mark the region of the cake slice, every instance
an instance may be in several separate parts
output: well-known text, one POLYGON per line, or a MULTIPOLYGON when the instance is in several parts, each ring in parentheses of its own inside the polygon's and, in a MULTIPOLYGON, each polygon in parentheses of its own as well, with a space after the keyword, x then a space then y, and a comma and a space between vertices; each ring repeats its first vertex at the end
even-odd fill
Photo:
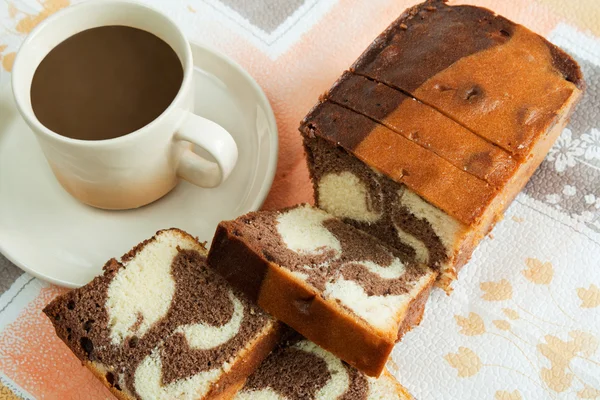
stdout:
POLYGON ((379 240, 335 218, 323 211, 307 205, 300 205, 290 209, 251 213, 232 221, 221 222, 217 228, 208 257, 208 264, 235 286, 243 291, 262 308, 309 339, 370 376, 377 376, 382 372, 394 344, 414 325, 420 322, 430 289, 437 274, 426 266, 402 261, 398 251, 382 245, 379 240))
POLYGON ((443 0, 429 0, 408 10, 383 32, 302 121, 301 128, 317 206, 434 268, 440 272, 438 284, 448 290, 458 271, 469 259, 475 247, 502 216, 503 212, 535 171, 564 127, 582 93, 583 81, 577 63, 565 53, 538 35, 486 9, 472 6, 447 6, 443 0))
POLYGON ((389 26, 369 47, 351 67, 352 71, 406 92, 415 98, 434 107, 490 142, 508 151, 518 160, 527 160, 544 133, 550 130, 581 96, 584 85, 581 71, 576 62, 562 50, 528 29, 484 8, 468 5, 448 6, 445 0, 429 0, 408 10, 389 26))
POLYGON ((250 302, 238 291, 231 288, 227 282, 206 266, 206 251, 204 245, 185 232, 175 229, 159 231, 154 237, 139 244, 119 260, 112 259, 104 266, 104 273, 83 287, 69 292, 53 300, 44 310, 56 329, 56 333, 79 359, 120 399, 198 399, 229 398, 276 345, 280 337, 280 326, 276 321, 250 302))
POLYGON ((281 344, 261 365, 258 370, 251 375, 244 386, 233 400, 264 400, 268 399, 289 400, 413 400, 412 396, 391 376, 387 370, 378 378, 368 377, 310 341, 300 338, 296 338, 281 344))

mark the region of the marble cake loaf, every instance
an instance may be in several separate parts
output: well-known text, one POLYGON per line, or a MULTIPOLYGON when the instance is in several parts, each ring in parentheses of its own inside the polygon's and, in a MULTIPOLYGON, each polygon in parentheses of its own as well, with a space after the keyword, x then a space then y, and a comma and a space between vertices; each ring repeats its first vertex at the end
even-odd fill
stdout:
POLYGON ((431 0, 409 9, 382 33, 300 123, 317 206, 439 270, 439 285, 447 289, 480 240, 489 232, 541 162, 564 127, 584 87, 579 67, 573 59, 540 36, 486 9, 467 5, 447 6, 443 0, 431 0))
POLYGON ((146 399, 150 400, 231 398, 247 378, 276 346, 280 338, 280 324, 244 298, 242 294, 230 287, 227 282, 206 266, 206 249, 197 240, 182 231, 171 229, 158 232, 154 237, 138 245, 119 261, 112 259, 104 266, 104 273, 85 286, 62 295, 50 303, 44 311, 54 325, 58 335, 78 358, 120 399, 146 399))
POLYGON ((208 264, 265 310, 309 339, 370 376, 377 376, 382 372, 394 344, 414 325, 420 322, 428 295, 437 275, 434 271, 423 265, 403 262, 398 256, 397 251, 384 245, 377 239, 335 218, 323 211, 307 205, 300 205, 290 209, 251 213, 232 221, 221 222, 217 228, 207 260, 208 264))
POLYGON ((412 400, 412 396, 386 371, 378 378, 368 377, 310 341, 300 338, 296 338, 285 342, 268 357, 261 365, 258 370, 251 375, 244 386, 233 400, 298 400, 412 400))

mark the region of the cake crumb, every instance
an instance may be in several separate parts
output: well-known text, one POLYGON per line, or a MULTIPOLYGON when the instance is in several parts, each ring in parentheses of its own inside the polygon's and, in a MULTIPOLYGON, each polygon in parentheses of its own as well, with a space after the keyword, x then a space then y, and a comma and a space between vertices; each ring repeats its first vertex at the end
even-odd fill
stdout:
POLYGON ((400 28, 404 30, 407 30, 408 26, 405 24, 403 23, 399 25, 400 28))
POLYGON ((520 223, 524 221, 524 219, 520 217, 514 216, 512 216, 512 220, 518 223, 520 223))

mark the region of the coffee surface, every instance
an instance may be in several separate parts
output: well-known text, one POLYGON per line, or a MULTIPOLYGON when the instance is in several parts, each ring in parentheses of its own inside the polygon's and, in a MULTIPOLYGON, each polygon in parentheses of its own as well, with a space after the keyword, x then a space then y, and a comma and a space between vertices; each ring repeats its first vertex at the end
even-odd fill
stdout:
POLYGON ((99 140, 115 138, 132 132, 146 125, 158 117, 174 99, 181 85, 183 77, 182 65, 174 50, 166 43, 155 35, 140 29, 123 26, 104 26, 80 32, 70 37, 51 50, 38 67, 33 77, 30 94, 33 111, 40 122, 52 131, 67 137, 84 140, 99 140))

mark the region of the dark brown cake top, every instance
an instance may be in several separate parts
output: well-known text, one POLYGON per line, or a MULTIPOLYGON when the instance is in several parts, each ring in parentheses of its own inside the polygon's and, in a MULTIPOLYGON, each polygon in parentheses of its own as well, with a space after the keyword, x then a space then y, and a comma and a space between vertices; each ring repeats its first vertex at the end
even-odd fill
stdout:
POLYGON ((431 0, 411 8, 381 34, 354 64, 350 70, 402 91, 438 110, 475 134, 507 151, 520 162, 526 161, 547 132, 555 126, 578 98, 584 85, 580 69, 572 58, 540 36, 486 9, 469 5, 448 6, 442 1, 431 0))
MULTIPOLYGON (((486 8, 467 5, 448 6, 445 0, 429 0, 407 10, 379 36, 355 63, 352 68, 362 74, 386 77, 384 80, 397 83, 399 87, 408 91, 413 91, 436 74, 463 58, 509 41, 515 30, 522 27, 486 8)), ((540 37, 548 48, 553 65, 565 79, 580 88, 584 85, 580 69, 571 57, 555 46, 540 37)))
MULTIPOLYGON (((480 137, 431 107, 424 104, 400 91, 374 80, 347 71, 337 81, 326 96, 328 100, 364 116, 390 129, 444 159, 457 168, 485 181, 494 186, 503 185, 512 176, 518 165, 508 152, 480 137)), ((364 128, 364 138, 369 134, 369 124, 358 125, 364 128)))

